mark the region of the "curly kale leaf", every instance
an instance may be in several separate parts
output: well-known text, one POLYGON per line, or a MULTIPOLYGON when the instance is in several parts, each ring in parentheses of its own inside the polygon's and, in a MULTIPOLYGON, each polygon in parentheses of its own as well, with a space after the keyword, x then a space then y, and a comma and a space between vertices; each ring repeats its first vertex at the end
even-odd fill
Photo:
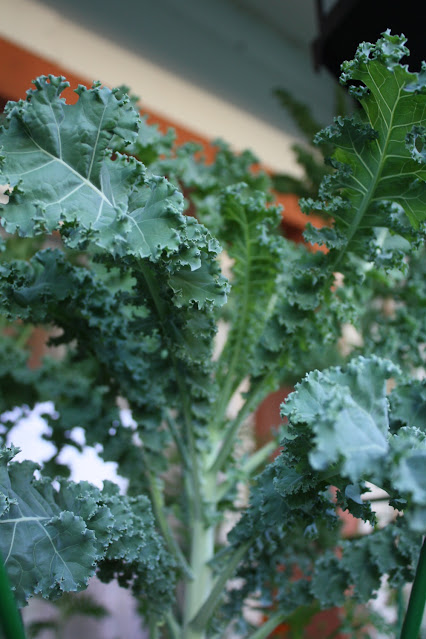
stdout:
POLYGON ((42 483, 32 485, 34 471, 38 465, 28 462, 8 468, 7 464, 18 449, 2 450, 1 487, 2 515, 0 520, 2 531, 2 552, 12 585, 16 588, 16 596, 22 606, 32 594, 40 592, 51 597, 59 595, 61 591, 82 590, 87 584, 88 578, 94 574, 94 565, 96 560, 102 557, 104 551, 96 539, 94 531, 88 528, 84 520, 67 509, 60 509, 46 493, 51 489, 42 483))
MULTIPOLYGON (((283 413, 288 419, 282 453, 260 475, 252 489, 249 507, 228 537, 233 547, 249 542, 251 547, 236 573, 242 580, 242 597, 256 594, 264 602, 271 583, 276 589, 277 599, 289 613, 297 607, 318 600, 323 608, 343 603, 348 587, 354 587, 354 596, 361 601, 368 601, 379 588, 381 575, 389 574, 391 586, 398 587, 413 578, 423 535, 426 529, 426 490, 423 471, 426 458, 426 441, 424 433, 413 424, 392 428, 385 380, 398 374, 398 369, 389 362, 374 357, 354 359, 346 368, 332 368, 308 374, 283 405, 283 413), (382 529, 377 528, 364 538, 337 542, 336 535, 339 520, 336 509, 341 506, 354 516, 377 524, 370 502, 366 482, 371 482, 386 490, 389 503, 396 509, 395 518, 382 529), (342 556, 337 556, 331 549, 337 544, 341 546, 342 556), (337 499, 333 498, 330 486, 338 487, 337 499), (297 566, 297 593, 294 589, 295 566, 297 566)), ((414 396, 420 397, 417 382, 411 395, 404 381, 401 393, 396 386, 389 403, 394 406, 414 396)), ((228 605, 235 605, 241 593, 231 592, 228 605)))
MULTIPOLYGON (((163 452, 168 440, 168 431, 161 427, 165 414, 174 409, 182 412, 182 393, 196 422, 205 422, 208 407, 214 388, 211 382, 211 351, 215 328, 207 285, 196 294, 205 307, 198 310, 191 300, 196 289, 189 280, 184 291, 177 291, 176 274, 180 272, 179 265, 174 273, 163 267, 149 268, 131 260, 126 263, 126 275, 133 274, 130 286, 112 291, 94 270, 71 265, 60 251, 45 250, 36 254, 29 262, 13 261, 3 265, 0 271, 0 296, 3 308, 9 319, 21 319, 36 324, 53 324, 62 329, 62 334, 54 340, 56 344, 74 345, 75 354, 56 366, 68 368, 64 380, 73 371, 84 378, 94 392, 90 403, 98 420, 94 429, 90 427, 91 411, 87 413, 88 422, 74 423, 88 429, 88 440, 106 445, 105 454, 126 465, 125 475, 130 470, 128 460, 123 448, 129 444, 130 433, 120 428, 120 447, 116 438, 107 437, 114 418, 113 396, 120 395, 128 400, 144 446, 145 456, 156 471, 163 469, 166 462, 163 452), (104 415, 100 407, 107 399, 110 407, 104 415), (176 287, 175 297, 171 292, 172 285, 176 287), (81 364, 82 360, 87 362, 86 368, 81 364)), ((51 398, 45 375, 44 384, 38 383, 39 392, 47 399, 58 399, 57 410, 69 413, 73 388, 83 398, 86 390, 72 382, 64 393, 54 389, 51 398)), ((62 417, 60 423, 51 425, 57 430, 63 421, 62 417)), ((208 274, 200 268, 203 278, 208 274)))
POLYGON ((230 319, 230 328, 225 346, 219 358, 217 378, 222 386, 221 400, 223 405, 245 377, 250 379, 250 402, 260 401, 269 389, 279 384, 285 371, 296 365, 304 372, 308 361, 312 361, 310 354, 312 344, 320 338, 323 343, 334 339, 337 322, 336 309, 332 307, 333 297, 324 290, 331 281, 324 267, 325 256, 321 253, 311 254, 304 245, 295 245, 279 233, 280 217, 279 208, 268 205, 265 194, 258 192, 252 193, 244 184, 225 188, 221 200, 222 224, 219 237, 226 248, 231 261, 229 266, 232 291, 224 315, 225 319, 230 319), (321 304, 326 296, 329 304, 321 304))
POLYGON ((208 164, 200 154, 202 148, 198 145, 189 143, 178 147, 173 155, 159 160, 148 167, 152 172, 166 175, 171 182, 181 185, 189 204, 189 210, 218 237, 221 235, 222 223, 221 203, 222 199, 222 192, 224 188, 242 183, 246 184, 250 192, 261 191, 267 194, 272 183, 264 171, 254 170, 258 160, 250 151, 246 150, 239 154, 233 153, 227 144, 220 139, 213 142, 215 156, 213 162, 208 164))
POLYGON ((102 491, 86 482, 76 483, 61 479, 56 489, 48 479, 34 479, 34 471, 39 467, 31 462, 18 463, 11 461, 19 449, 2 449, 0 455, 0 506, 1 550, 17 600, 21 606, 35 593, 53 599, 66 592, 83 590, 96 569, 114 561, 117 573, 121 570, 138 577, 133 589, 150 600, 152 606, 167 606, 171 603, 174 584, 174 560, 167 555, 155 530, 153 517, 147 497, 129 498, 119 494, 117 487, 108 482, 102 491))
POLYGON ((422 345, 426 342, 426 324, 424 320, 426 309, 426 253, 424 248, 415 252, 405 261, 403 273, 395 270, 385 276, 376 270, 369 271, 362 285, 354 288, 345 286, 338 292, 342 298, 354 295, 354 304, 358 309, 359 319, 354 321, 362 336, 363 344, 359 351, 365 354, 374 354, 391 359, 410 375, 415 368, 420 369, 426 365, 426 354, 422 345))
POLYGON ((336 348, 336 338, 346 311, 332 289, 333 279, 327 272, 327 256, 320 252, 314 253, 310 252, 305 245, 288 241, 283 244, 277 265, 276 293, 273 298, 263 332, 256 346, 255 353, 255 376, 263 375, 274 369, 278 380, 293 384, 308 370, 316 366, 323 366, 340 363, 341 357, 336 348))
POLYGON ((228 254, 232 261, 231 271, 232 293, 231 299, 232 311, 236 318, 232 324, 225 348, 220 359, 219 380, 226 378, 229 389, 233 391, 253 366, 253 352, 271 312, 277 287, 277 282, 286 242, 277 232, 280 221, 279 210, 275 207, 266 207, 266 197, 260 192, 250 196, 245 185, 225 188, 221 203, 222 225, 220 237, 228 248, 228 254))
POLYGON ((352 588, 352 597, 361 602, 366 602, 375 596, 381 585, 381 577, 386 574, 389 579, 388 583, 392 587, 399 588, 413 579, 414 571, 418 558, 421 537, 406 528, 403 522, 399 522, 356 540, 345 540, 341 545, 341 557, 339 558, 331 551, 327 552, 316 563, 311 586, 312 593, 324 608, 343 604, 345 600, 345 592, 348 588, 352 588))
POLYGON ((144 166, 134 158, 117 153, 113 156, 109 145, 115 135, 129 142, 135 141, 140 125, 140 118, 126 96, 118 89, 112 91, 95 83, 90 90, 80 86, 76 91, 80 97, 75 105, 68 105, 60 96, 67 84, 62 78, 39 77, 35 82, 36 88, 28 93, 27 100, 8 104, 6 125, 2 128, 0 138, 3 150, 1 182, 10 186, 10 202, 2 208, 3 223, 8 233, 18 231, 21 236, 30 236, 60 228, 68 247, 82 247, 88 241, 116 256, 131 255, 158 260, 163 250, 177 253, 182 244, 188 244, 186 219, 183 215, 183 196, 164 178, 147 174, 144 166))
MULTIPOLYGON (((406 517, 412 530, 422 533, 426 532, 426 479, 424 469, 426 461, 426 436, 423 425, 423 431, 413 427, 404 427, 394 434, 390 440, 392 472, 392 480, 393 484, 405 500, 407 511, 406 517)), ((423 410, 426 408, 423 402, 423 410)))
POLYGON ((426 90, 418 75, 410 72, 398 62, 407 52, 404 38, 387 33, 374 45, 363 43, 358 49, 353 61, 343 63, 341 81, 346 84, 352 81, 363 83, 361 87, 352 88, 352 93, 360 102, 361 110, 351 118, 337 118, 335 124, 318 134, 317 142, 332 142, 336 147, 330 161, 336 172, 322 181, 319 200, 306 200, 303 204, 304 210, 321 211, 334 217, 333 231, 319 232, 311 228, 306 236, 311 242, 319 241, 331 247, 333 268, 346 272, 347 266, 342 260, 345 254, 349 253, 367 261, 383 260, 383 255, 388 252, 387 265, 395 264, 395 259, 409 251, 410 243, 426 219, 426 170, 423 154, 418 151, 419 140, 423 140, 426 103, 426 90), (327 235, 333 235, 331 243, 327 235))
POLYGON ((79 359, 96 359, 104 369, 101 383, 127 399, 142 430, 145 450, 157 457, 155 467, 165 444, 164 416, 178 406, 185 417, 187 429, 192 418, 205 424, 208 405, 216 389, 211 382, 211 352, 215 329, 215 308, 225 303, 228 287, 216 259, 221 247, 208 231, 194 219, 183 215, 183 196, 165 179, 146 172, 145 167, 134 158, 111 154, 110 146, 115 147, 121 137, 125 149, 136 143, 141 120, 122 89, 111 91, 96 84, 90 89, 78 88, 79 99, 75 105, 67 105, 60 95, 66 85, 61 78, 39 78, 26 101, 8 105, 8 119, 0 134, 4 154, 1 181, 11 186, 10 202, 2 207, 2 220, 8 231, 28 236, 58 228, 66 249, 66 253, 48 251, 37 253, 30 262, 8 262, 1 269, 1 294, 8 319, 55 325, 64 331, 55 342, 69 344, 75 339, 79 359), (76 254, 72 249, 88 249, 85 258, 72 267, 68 259, 76 254))
POLYGON ((291 425, 291 431, 301 425, 307 424, 313 436, 314 445, 309 457, 312 467, 318 470, 324 470, 335 464, 341 464, 341 472, 355 482, 381 459, 385 458, 388 452, 388 409, 385 380, 399 371, 388 362, 374 358, 366 359, 361 357, 348 365, 345 370, 335 368, 309 373, 301 383, 296 386, 296 392, 290 395, 283 408, 282 414, 288 418, 291 425))
POLYGON ((389 397, 391 410, 390 415, 391 421, 390 425, 392 432, 397 432, 401 426, 407 426, 416 428, 424 432, 426 431, 426 379, 421 380, 411 380, 404 384, 399 384, 392 392, 389 397))
MULTIPOLYGON (((324 474, 339 487, 346 484, 361 485, 368 481, 385 489, 396 504, 401 499, 404 504, 404 518, 409 528, 417 532, 424 532, 426 528, 426 485, 424 479, 423 467, 426 459, 426 440, 424 431, 417 427, 418 417, 425 409, 425 399, 418 382, 405 383, 390 395, 391 407, 416 397, 417 403, 414 413, 412 407, 405 417, 407 425, 402 422, 396 427, 398 412, 393 419, 389 411, 389 400, 386 393, 386 379, 399 375, 398 369, 388 361, 373 356, 369 358, 360 357, 353 360, 343 369, 337 367, 318 372, 309 373, 288 398, 281 413, 289 419, 289 451, 304 438, 310 441, 309 450, 304 454, 308 462, 306 467, 324 474)), ((289 454, 284 450, 284 459, 289 454)), ((303 477, 298 478, 303 484, 303 477)))
MULTIPOLYGON (((68 83, 49 75, 35 81, 36 88, 28 94, 27 100, 8 104, 6 125, 0 130, 0 140, 3 149, 1 182, 10 186, 10 201, 2 207, 2 222, 8 232, 29 236, 58 229, 67 247, 100 250, 104 259, 145 258, 149 262, 159 264, 174 295, 173 302, 178 306, 194 304, 201 308, 223 304, 226 298, 226 286, 215 260, 221 248, 208 231, 193 219, 183 215, 183 196, 165 178, 146 173, 145 167, 133 157, 112 155, 108 145, 119 137, 134 143, 140 127, 140 119, 126 95, 119 88, 112 91, 95 83, 91 89, 78 88, 79 101, 70 106, 59 96, 68 83)), ((114 264, 120 268, 128 264, 114 264)))

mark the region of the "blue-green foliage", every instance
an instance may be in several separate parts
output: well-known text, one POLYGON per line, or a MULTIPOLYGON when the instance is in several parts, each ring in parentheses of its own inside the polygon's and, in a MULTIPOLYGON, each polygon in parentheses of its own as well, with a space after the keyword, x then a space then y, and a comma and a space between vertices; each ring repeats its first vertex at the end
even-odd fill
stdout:
MULTIPOLYGON (((406 51, 402 38, 385 33, 376 45, 363 44, 343 70, 343 81, 363 83, 352 91, 362 107, 352 118, 339 118, 317 138, 335 148, 317 200, 305 200, 305 209, 333 216, 323 230, 307 229, 306 239, 326 245, 327 252, 312 252, 307 245, 294 245, 280 234, 281 212, 271 204, 268 176, 251 170, 256 158, 249 152, 236 156, 221 142, 214 163, 204 163, 195 144, 174 149, 172 132, 163 135, 141 118, 123 88, 112 91, 96 83, 89 89, 78 87, 78 103, 68 106, 61 97, 65 79, 40 77, 25 100, 8 104, 0 138, 2 147, 0 183, 8 186, 9 202, 1 207, 3 229, 0 297, 3 331, 0 342, 0 410, 51 399, 58 414, 47 417, 56 451, 35 480, 33 464, 12 462, 16 449, 1 448, 0 545, 20 604, 36 592, 48 597, 83 588, 92 573, 131 586, 152 628, 165 622, 173 639, 195 632, 202 620, 212 638, 234 620, 242 634, 250 632, 240 612, 247 597, 268 615, 277 601, 282 612, 293 616, 301 605, 313 610, 342 603, 349 586, 359 602, 372 597, 385 573, 396 588, 412 579, 421 537, 426 530, 425 441, 425 387, 409 378, 414 369, 424 365, 425 313, 423 233, 426 213, 424 134, 426 109, 425 73, 414 74, 398 63, 406 51), (234 459, 234 450, 240 427, 262 399, 280 383, 302 377, 315 361, 318 369, 306 375, 284 405, 283 450, 255 479, 271 449, 234 459), (191 621, 174 590, 179 579, 194 590, 191 561, 197 541, 191 531, 212 529, 223 520, 223 508, 234 510, 237 485, 242 481, 251 486, 250 501, 230 535, 227 548, 210 546, 202 567, 212 584, 191 621), (117 462, 118 472, 130 480, 127 497, 108 482, 102 491, 86 483, 74 484, 66 479, 69 470, 56 461, 65 444, 79 447, 71 434, 76 426, 84 429, 87 444, 101 446, 103 459, 117 462), (26 341, 33 325, 56 329, 50 343, 61 347, 61 358, 46 358, 38 370, 27 369, 26 341), (396 519, 380 530, 368 498, 366 481, 384 488, 396 519), (340 540, 338 507, 373 525, 373 533, 357 540, 340 540), (356 325, 361 342, 349 363, 336 346, 344 323, 356 325), (229 327, 223 350, 213 355, 218 321, 229 327), (244 381, 243 407, 230 416, 229 402, 244 381), (118 400, 130 408, 135 426, 127 429, 121 422, 118 400), (222 274, 218 258, 223 247, 230 258, 229 283, 222 274), (226 592, 222 586, 235 573, 240 587, 226 592), (396 386, 389 396, 386 384, 390 377, 396 386), (54 485, 47 475, 63 475, 54 485)), ((14 425, 3 423, 4 436, 14 425)))
POLYGON ((100 575, 108 574, 111 565, 124 563, 126 570, 121 579, 133 584, 135 594, 147 596, 151 606, 166 605, 167 599, 171 604, 174 583, 173 558, 169 556, 155 530, 150 504, 146 497, 128 498, 119 494, 116 485, 106 482, 103 492, 86 482, 75 483, 60 479, 59 489, 54 489, 50 481, 34 479, 34 471, 39 467, 31 462, 18 463, 11 461, 19 449, 4 449, 1 454, 0 463, 2 550, 12 583, 16 584, 15 591, 17 600, 22 606, 34 592, 40 592, 46 597, 54 599, 63 592, 78 591, 86 587, 88 578, 94 574, 96 564, 100 569, 100 575))

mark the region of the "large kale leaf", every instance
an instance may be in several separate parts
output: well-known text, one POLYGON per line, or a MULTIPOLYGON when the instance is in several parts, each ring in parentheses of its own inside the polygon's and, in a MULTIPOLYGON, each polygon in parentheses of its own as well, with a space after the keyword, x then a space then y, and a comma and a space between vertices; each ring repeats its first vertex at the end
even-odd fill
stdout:
POLYGON ((67 84, 63 78, 39 77, 25 101, 8 103, 6 124, 1 129, 2 159, 1 183, 9 186, 10 200, 2 209, 2 223, 8 232, 27 237, 59 229, 66 245, 72 248, 87 248, 88 242, 115 257, 132 256, 157 262, 164 258, 164 252, 173 257, 172 278, 177 280, 173 287, 177 295, 182 295, 183 299, 204 305, 207 301, 224 303, 223 288, 211 260, 220 249, 205 228, 183 215, 183 196, 165 178, 146 173, 145 167, 132 156, 113 154, 110 147, 114 137, 119 136, 127 143, 135 140, 141 123, 140 118, 127 97, 118 89, 112 91, 95 83, 90 90, 80 86, 77 91, 79 98, 76 104, 68 105, 60 96, 67 84), (204 271, 201 300, 199 276, 192 290, 188 273, 200 269, 204 271))
POLYGON ((187 429, 192 418, 205 413, 215 386, 211 384, 211 353, 215 331, 215 309, 224 303, 228 287, 216 259, 221 247, 207 230, 193 218, 183 215, 183 197, 166 179, 147 172, 137 159, 111 152, 121 138, 123 148, 135 143, 142 122, 123 90, 110 90, 95 83, 90 90, 79 86, 77 103, 69 106, 60 96, 66 85, 63 78, 38 78, 26 100, 8 104, 6 125, 0 130, 3 149, 1 182, 10 185, 10 201, 2 207, 2 221, 7 231, 31 236, 58 230, 62 240, 61 251, 41 251, 28 262, 9 261, 2 267, 1 280, 3 308, 9 320, 22 320, 35 324, 53 324, 62 329, 63 335, 57 342, 68 344, 75 341, 79 358, 95 358, 104 368, 100 384, 109 386, 129 401, 142 428, 148 453, 154 449, 157 455, 165 446, 164 431, 161 426, 165 411, 172 411, 184 396, 187 429))

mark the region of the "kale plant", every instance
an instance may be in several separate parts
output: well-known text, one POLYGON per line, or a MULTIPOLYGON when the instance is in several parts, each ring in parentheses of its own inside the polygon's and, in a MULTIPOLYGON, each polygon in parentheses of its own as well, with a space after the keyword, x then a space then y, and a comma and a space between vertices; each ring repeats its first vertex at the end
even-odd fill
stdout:
MULTIPOLYGON (((307 228, 306 241, 326 246, 323 252, 290 242, 280 234, 281 212, 271 202, 268 177, 250 171, 254 158, 248 153, 235 157, 223 143, 212 166, 204 164, 191 144, 175 151, 172 138, 147 125, 123 89, 111 90, 96 83, 89 89, 79 86, 77 103, 69 106, 60 95, 67 84, 62 77, 39 77, 24 101, 8 103, 1 135, 1 179, 10 200, 1 206, 4 258, 0 268, 0 294, 2 314, 1 410, 51 399, 58 414, 48 417, 56 453, 41 469, 31 461, 15 462, 16 447, 2 447, 0 454, 0 546, 7 575, 2 573, 3 628, 7 637, 23 637, 10 603, 9 583, 19 607, 36 593, 53 600, 65 592, 82 591, 93 574, 106 582, 115 578, 135 595, 151 638, 210 639, 236 634, 251 639, 264 639, 283 621, 298 629, 319 609, 343 605, 348 597, 362 604, 374 597, 385 574, 392 589, 416 580, 400 637, 417 637, 424 604, 426 557, 421 541, 426 531, 426 389, 418 374, 424 364, 426 298, 423 243, 426 214, 426 65, 417 75, 400 64, 406 39, 386 32, 376 44, 361 44, 353 61, 343 63, 342 79, 361 106, 352 117, 339 117, 316 137, 334 149, 329 161, 334 170, 322 180, 318 198, 303 201, 304 211, 324 213, 331 221, 321 229, 307 228), (237 452, 242 427, 264 397, 294 370, 302 370, 314 347, 334 348, 346 323, 356 326, 364 345, 337 366, 308 372, 282 406, 283 427, 272 442, 250 454, 237 452), (118 472, 129 480, 125 496, 109 481, 100 490, 87 482, 73 483, 57 457, 65 445, 80 446, 72 437, 75 426, 85 429, 86 444, 102 446, 102 458, 118 463, 118 472), (38 370, 27 369, 26 339, 33 326, 55 327, 50 342, 61 347, 61 357, 46 359, 38 370), (386 526, 377 521, 369 494, 371 484, 380 487, 395 513, 386 526), (343 539, 339 508, 371 524, 371 533, 343 539), (134 427, 124 425, 119 410, 124 403, 131 411, 134 427), (220 252, 225 250, 231 265, 227 280, 221 272, 220 252), (215 346, 218 324, 227 332, 223 348, 215 346), (250 607, 264 620, 257 627, 245 612, 250 607), (244 506, 239 495, 241 485, 250 491, 244 506), (231 399, 240 396, 239 409, 230 411, 231 399), (281 443, 281 453, 269 464, 271 453, 281 443)), ((4 439, 12 425, 4 420, 4 439)))

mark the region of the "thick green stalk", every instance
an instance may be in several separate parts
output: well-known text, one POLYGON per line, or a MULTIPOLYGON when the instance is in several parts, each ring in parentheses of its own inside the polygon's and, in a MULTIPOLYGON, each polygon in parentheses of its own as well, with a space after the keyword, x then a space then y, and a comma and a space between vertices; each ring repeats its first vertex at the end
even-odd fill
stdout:
POLYGON ((208 597, 211 591, 213 578, 211 569, 208 563, 213 558, 214 552, 214 528, 211 526, 207 526, 203 520, 198 519, 193 522, 192 538, 190 562, 191 568, 195 576, 194 580, 187 583, 185 594, 184 623, 183 639, 204 639, 206 630, 205 624, 195 628, 190 625, 190 621, 208 597))
POLYGON ((415 577, 411 592, 408 606, 401 632, 400 639, 418 639, 425 608, 426 598, 426 539, 425 537, 421 550, 415 577))
MULTIPOLYGON (((195 629, 190 624, 191 620, 203 604, 209 598, 213 585, 213 575, 210 563, 213 558, 215 550, 215 524, 207 521, 203 511, 193 517, 191 533, 190 568, 194 576, 193 580, 186 582, 183 616, 183 632, 182 639, 206 639, 206 626, 195 629)), ((208 472, 206 456, 202 456, 196 471, 202 473, 203 479, 202 489, 203 506, 214 503, 214 498, 217 486, 216 475, 208 472)), ((188 478, 191 484, 194 478, 190 473, 188 478)))
POLYGON ((25 634, 20 614, 15 601, 9 582, 5 566, 4 566, 2 557, 0 555, 0 627, 1 635, 4 635, 4 639, 25 639, 25 634))

